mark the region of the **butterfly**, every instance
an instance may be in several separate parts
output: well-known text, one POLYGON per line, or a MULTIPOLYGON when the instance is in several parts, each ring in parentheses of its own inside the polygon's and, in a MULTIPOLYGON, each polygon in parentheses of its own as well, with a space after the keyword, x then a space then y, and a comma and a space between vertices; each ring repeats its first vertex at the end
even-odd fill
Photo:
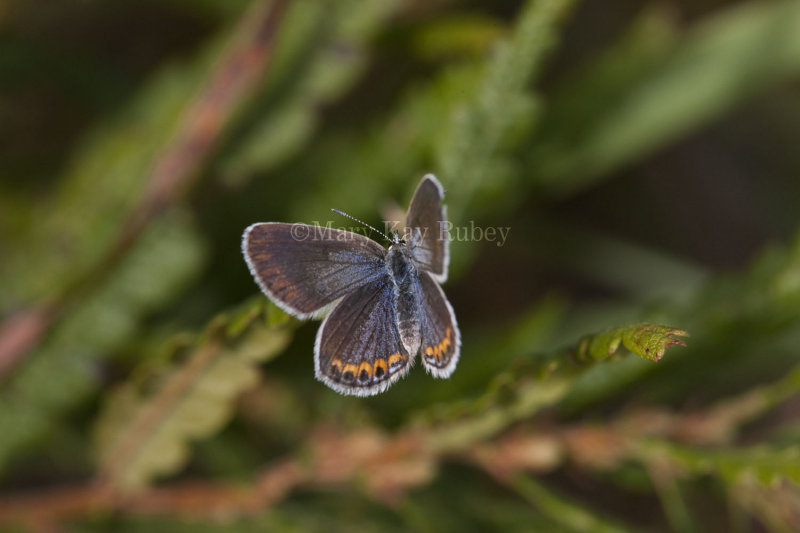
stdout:
POLYGON ((449 242, 445 229, 447 208, 442 203, 445 190, 434 175, 426 174, 417 187, 408 209, 404 235, 393 234, 388 248, 361 234, 329 227, 275 222, 255 223, 245 229, 241 248, 248 267, 264 294, 286 312, 301 319, 325 317, 316 335, 314 354, 316 378, 334 390, 345 395, 370 396, 383 392, 409 371, 419 352, 425 369, 436 378, 448 378, 453 372, 459 359, 461 339, 453 309, 440 286, 448 278, 449 242))

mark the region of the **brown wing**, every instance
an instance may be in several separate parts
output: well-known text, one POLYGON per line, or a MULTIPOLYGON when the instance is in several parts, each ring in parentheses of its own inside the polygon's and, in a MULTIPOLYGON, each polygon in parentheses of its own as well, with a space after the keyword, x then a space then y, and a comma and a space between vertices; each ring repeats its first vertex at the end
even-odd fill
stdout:
POLYGON ((406 234, 412 256, 417 264, 424 270, 428 271, 438 283, 443 283, 447 277, 449 257, 449 245, 446 216, 446 208, 442 204, 444 190, 433 174, 427 174, 422 180, 417 188, 410 204, 406 219, 406 234))
POLYGON ((273 223, 257 223, 248 227, 243 234, 242 250, 249 269, 264 293, 287 312, 300 318, 308 318, 325 310, 329 304, 362 286, 385 275, 385 249, 377 243, 362 235, 346 231, 303 224, 273 223))
POLYGON ((342 299, 325 319, 319 329, 315 345, 315 368, 317 379, 342 394, 367 396, 381 393, 410 369, 413 359, 405 350, 398 331, 395 319, 394 286, 387 274, 386 279, 374 281, 356 290, 342 299))
POLYGON ((421 288, 422 299, 420 308, 421 357, 427 371, 437 378, 448 378, 455 369, 460 353, 460 333, 453 310, 442 290, 429 274, 422 272, 419 277, 421 288))

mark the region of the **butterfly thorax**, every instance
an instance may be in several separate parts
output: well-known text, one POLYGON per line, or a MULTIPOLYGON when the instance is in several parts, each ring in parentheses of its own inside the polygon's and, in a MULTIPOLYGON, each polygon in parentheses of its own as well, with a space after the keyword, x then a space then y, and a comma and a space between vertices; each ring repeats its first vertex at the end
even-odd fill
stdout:
POLYGON ((420 345, 420 327, 418 313, 421 295, 419 275, 408 248, 403 241, 392 243, 389 249, 386 260, 387 269, 394 284, 394 289, 396 304, 396 323, 406 350, 412 355, 416 354, 420 345))

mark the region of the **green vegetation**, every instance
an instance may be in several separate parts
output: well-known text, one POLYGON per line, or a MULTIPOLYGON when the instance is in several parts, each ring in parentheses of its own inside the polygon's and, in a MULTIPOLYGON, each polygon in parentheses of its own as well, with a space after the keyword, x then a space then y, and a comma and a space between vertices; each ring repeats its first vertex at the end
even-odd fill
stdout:
POLYGON ((490 3, 473 2, 168 0, 117 4, 13 1, 0 11, 0 294, 0 530, 195 531, 796 531, 800 504, 800 156, 799 152, 800 4, 796 0, 632 3, 548 0, 490 3), (240 253, 241 232, 254 221, 296 221, 352 228, 352 221, 331 214, 338 207, 374 225, 398 217, 422 175, 431 171, 443 182, 454 237, 447 292, 459 319, 463 345, 459 366, 450 380, 433 380, 419 365, 384 394, 370 398, 342 397, 314 379, 313 346, 317 325, 290 318, 259 294, 240 253), (474 229, 508 230, 502 242, 474 229))

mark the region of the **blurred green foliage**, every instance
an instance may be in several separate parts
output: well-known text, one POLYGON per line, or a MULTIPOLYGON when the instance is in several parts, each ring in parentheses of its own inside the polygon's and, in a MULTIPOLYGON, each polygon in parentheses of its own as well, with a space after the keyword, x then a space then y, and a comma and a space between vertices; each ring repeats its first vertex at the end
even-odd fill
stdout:
POLYGON ((116 2, 112 4, 12 1, 0 7, 0 431, 0 525, 17 528, 128 531, 304 530, 795 531, 800 503, 800 181, 800 99, 800 4, 796 0, 742 1, 581 2, 570 0, 402 2, 398 0, 216 1, 116 2), (461 362, 450 380, 433 380, 418 368, 378 398, 341 397, 313 379, 312 350, 316 324, 300 324, 259 296, 239 250, 242 229, 256 221, 295 221, 352 226, 329 212, 338 207, 374 224, 397 216, 423 173, 434 172, 445 186, 449 217, 458 228, 509 228, 508 240, 454 239, 450 278, 445 286, 464 336, 461 362))

